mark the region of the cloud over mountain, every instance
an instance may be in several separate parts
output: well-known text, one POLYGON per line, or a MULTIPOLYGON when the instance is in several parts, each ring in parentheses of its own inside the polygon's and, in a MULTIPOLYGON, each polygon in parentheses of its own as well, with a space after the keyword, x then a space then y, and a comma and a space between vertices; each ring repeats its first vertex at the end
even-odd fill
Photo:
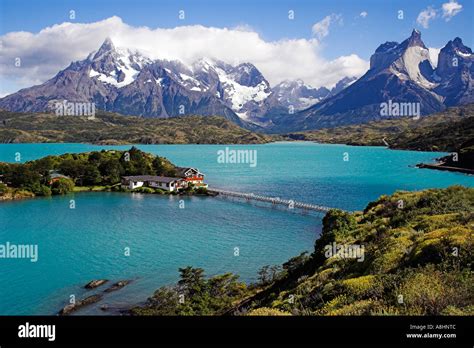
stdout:
POLYGON ((131 26, 125 23, 117 15, 94 23, 64 23, 45 28, 37 33, 23 32, 11 32, 1 36, 2 52, 0 59, 0 73, 3 81, 18 87, 25 87, 43 82, 56 74, 58 70, 63 69, 72 61, 81 60, 100 45, 106 37, 111 37, 116 45, 136 49, 153 58, 168 59, 176 59, 188 63, 202 57, 208 57, 235 64, 242 62, 252 62, 268 79, 271 85, 275 85, 284 80, 291 79, 304 79, 306 83, 316 87, 323 86, 332 87, 345 76, 361 76, 368 68, 368 63, 355 54, 340 57, 330 61, 322 57, 321 48, 317 39, 285 39, 277 41, 266 41, 258 33, 247 27, 229 28, 206 27, 201 25, 181 26, 170 29, 131 26), (21 63, 20 67, 15 67, 17 57, 21 63))

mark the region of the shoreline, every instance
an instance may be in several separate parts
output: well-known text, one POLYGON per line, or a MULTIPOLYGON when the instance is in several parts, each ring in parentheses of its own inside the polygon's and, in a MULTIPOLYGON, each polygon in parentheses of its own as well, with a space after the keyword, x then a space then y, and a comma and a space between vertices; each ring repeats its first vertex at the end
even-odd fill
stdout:
MULTIPOLYGON (((209 192, 204 193, 188 192, 173 193, 167 192, 160 193, 158 192, 139 192, 120 190, 113 190, 108 187, 101 189, 94 189, 96 186, 87 187, 87 190, 83 185, 79 190, 75 190, 67 193, 70 194, 88 193, 109 192, 117 193, 138 194, 152 195, 169 196, 196 196, 211 197, 215 197, 216 195, 209 192)), ((41 195, 37 195, 32 192, 19 189, 21 192, 10 192, 6 195, 0 195, 0 202, 9 202, 25 200, 27 199, 44 198, 59 196, 65 196, 65 194, 51 195, 47 196, 41 195)))
POLYGON ((442 163, 428 164, 424 163, 420 163, 416 165, 417 168, 424 169, 430 169, 443 171, 454 172, 470 175, 474 175, 474 170, 466 168, 460 167, 446 166, 442 163))

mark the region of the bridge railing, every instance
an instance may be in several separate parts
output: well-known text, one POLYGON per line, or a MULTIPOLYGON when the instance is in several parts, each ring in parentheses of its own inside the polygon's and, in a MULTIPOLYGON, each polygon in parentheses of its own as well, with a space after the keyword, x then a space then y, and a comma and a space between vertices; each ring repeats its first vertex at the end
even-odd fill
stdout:
POLYGON ((289 207, 298 208, 306 210, 312 210, 320 212, 327 212, 333 208, 320 205, 313 204, 296 201, 292 200, 282 199, 278 197, 274 197, 259 195, 252 193, 238 192, 213 188, 208 190, 208 192, 213 192, 224 196, 228 196, 242 198, 248 200, 262 201, 274 204, 285 205, 289 207))

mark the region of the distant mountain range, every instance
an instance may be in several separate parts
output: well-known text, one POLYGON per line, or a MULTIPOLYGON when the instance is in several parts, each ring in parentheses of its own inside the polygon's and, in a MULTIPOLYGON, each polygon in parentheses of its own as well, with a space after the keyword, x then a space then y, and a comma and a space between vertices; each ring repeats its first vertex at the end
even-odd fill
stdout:
POLYGON ((411 37, 401 43, 389 42, 381 45, 371 57, 369 71, 359 79, 347 77, 337 83, 334 89, 310 87, 300 80, 282 82, 272 88, 260 71, 252 63, 243 63, 235 66, 224 62, 206 58, 201 59, 188 66, 179 61, 153 60, 136 51, 117 47, 107 38, 100 48, 81 61, 74 62, 51 79, 40 85, 24 89, 0 99, 0 109, 18 112, 36 112, 53 111, 57 102, 94 102, 97 109, 149 118, 163 118, 187 115, 220 115, 240 126, 253 130, 268 132, 287 132, 362 123, 381 118, 379 104, 390 101, 419 103, 421 114, 425 115, 442 110, 449 106, 459 105, 473 102, 473 64, 474 56, 470 48, 464 46, 460 38, 450 41, 439 53, 437 66, 431 61, 429 51, 422 41, 420 32, 414 30, 411 37))
POLYGON ((335 95, 299 113, 294 117, 282 119, 280 123, 273 126, 274 130, 295 131, 299 130, 324 128, 350 124, 357 124, 384 118, 380 113, 380 107, 382 103, 394 102, 399 103, 419 103, 421 116, 444 110, 446 107, 466 104, 474 102, 474 85, 473 81, 474 71, 474 56, 470 48, 464 46, 460 37, 448 42, 439 52, 437 66, 431 61, 429 51, 421 39, 420 31, 414 30, 409 38, 401 43, 390 42, 380 45, 370 59, 370 69, 355 82, 335 95))

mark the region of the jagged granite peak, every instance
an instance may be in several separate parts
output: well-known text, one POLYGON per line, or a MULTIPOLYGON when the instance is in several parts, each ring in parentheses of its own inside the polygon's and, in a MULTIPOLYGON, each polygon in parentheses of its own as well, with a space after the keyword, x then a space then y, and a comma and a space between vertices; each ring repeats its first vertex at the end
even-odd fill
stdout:
POLYGON ((115 51, 115 46, 112 41, 109 37, 107 37, 102 44, 99 49, 95 54, 93 58, 94 60, 99 58, 104 54, 111 51, 115 51))
POLYGON ((426 49, 426 47, 424 43, 421 38, 421 33, 419 30, 415 29, 413 29, 413 30, 410 37, 403 42, 402 41, 402 45, 406 45, 408 47, 418 46, 426 49))
POLYGON ((235 67, 233 75, 238 83, 244 86, 253 87, 257 86, 263 82, 269 87, 269 84, 261 73, 253 64, 249 63, 242 63, 235 67))
POLYGON ((345 77, 338 81, 335 86, 331 89, 330 94, 330 95, 334 95, 340 92, 347 87, 357 80, 357 77, 353 76, 351 77, 345 77))
POLYGON ((399 45, 399 43, 394 41, 388 41, 383 44, 382 44, 376 49, 375 53, 381 53, 389 51, 395 48, 399 45))
POLYGON ((280 115, 277 122, 273 122, 271 132, 290 131, 331 127, 346 124, 356 124, 381 119, 380 106, 389 101, 401 103, 416 103, 419 107, 421 116, 444 110, 448 106, 460 105, 474 102, 474 72, 473 57, 471 49, 463 45, 462 40, 457 38, 449 42, 440 52, 436 70, 432 66, 429 55, 429 51, 421 39, 421 32, 414 30, 409 37, 401 43, 387 42, 379 46, 371 57, 369 70, 363 76, 335 95, 329 97, 306 110, 301 111, 296 115, 288 115, 285 119, 280 115))
POLYGON ((474 56, 471 49, 463 44, 462 40, 458 36, 453 40, 451 40, 440 50, 438 58, 438 65, 434 75, 438 85, 434 89, 435 92, 443 97, 445 105, 450 106, 474 102, 474 56))
POLYGON ((438 67, 437 72, 438 76, 442 78, 447 75, 456 72, 460 66, 462 66, 470 61, 474 58, 471 49, 463 44, 462 40, 458 36, 453 40, 451 40, 440 50, 438 58, 438 67))
MULTIPOLYGON (((429 59, 429 52, 421 38, 421 34, 418 30, 414 29, 410 37, 405 40, 400 44, 393 41, 387 42, 379 46, 371 57, 370 60, 370 70, 380 70, 388 68, 393 63, 407 55, 407 51, 409 56, 418 55, 422 54, 423 56, 422 60, 429 59)), ((399 66, 406 64, 402 62, 399 66)))
POLYGON ((425 88, 431 89, 435 87, 435 82, 433 79, 433 66, 430 59, 430 53, 421 39, 421 33, 416 29, 412 31, 411 36, 399 44, 395 42, 388 42, 378 47, 374 54, 370 57, 370 69, 368 73, 372 76, 379 74, 384 70, 388 70, 402 80, 411 80, 425 88))

